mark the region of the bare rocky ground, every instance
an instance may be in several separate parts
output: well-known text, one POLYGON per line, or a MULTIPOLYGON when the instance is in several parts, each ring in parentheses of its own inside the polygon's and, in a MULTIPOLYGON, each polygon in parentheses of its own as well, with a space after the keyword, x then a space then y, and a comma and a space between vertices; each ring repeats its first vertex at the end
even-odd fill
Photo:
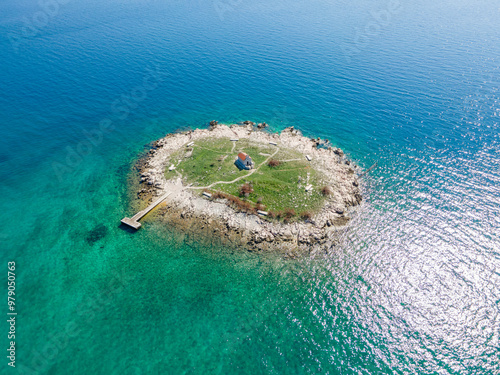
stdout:
POLYGON ((174 191, 155 214, 158 219, 190 235, 197 234, 206 242, 215 242, 225 245, 239 247, 252 251, 276 251, 290 257, 334 251, 340 234, 350 220, 347 213, 362 202, 357 175, 360 169, 347 159, 341 149, 328 146, 328 141, 304 137, 300 132, 292 127, 284 130, 279 134, 271 133, 261 129, 265 126, 247 121, 241 125, 221 125, 214 123, 207 129, 200 129, 171 134, 153 143, 150 152, 136 164, 140 174, 140 181, 137 195, 138 201, 137 208, 143 208, 153 199, 168 192, 174 191), (199 191, 192 190, 180 176, 166 181, 165 170, 170 164, 170 156, 182 147, 191 142, 203 138, 247 138, 258 143, 267 144, 274 141, 280 147, 293 149, 311 157, 314 168, 323 173, 331 189, 331 193, 322 209, 315 213, 310 220, 286 223, 269 221, 255 214, 237 212, 226 204, 224 200, 212 200, 199 196, 199 191))

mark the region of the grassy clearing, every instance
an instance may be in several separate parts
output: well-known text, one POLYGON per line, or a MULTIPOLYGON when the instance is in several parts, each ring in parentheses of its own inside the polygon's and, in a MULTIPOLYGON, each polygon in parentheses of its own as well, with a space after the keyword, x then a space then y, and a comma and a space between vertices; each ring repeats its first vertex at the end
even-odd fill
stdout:
POLYGON ((306 192, 305 189, 309 173, 309 184, 318 187, 321 183, 316 171, 302 161, 282 163, 277 167, 262 166, 259 170, 249 177, 230 185, 222 184, 216 186, 211 190, 219 190, 232 195, 239 196, 239 192, 240 186, 244 183, 250 183, 254 191, 246 199, 251 202, 256 203, 261 200, 266 210, 281 211, 291 208, 298 213, 308 210, 314 211, 320 207, 325 199, 318 188, 314 188, 311 192, 306 192))
MULTIPOLYGON (((213 192, 219 191, 239 198, 244 202, 250 203, 247 207, 258 208, 269 211, 282 212, 293 209, 297 218, 304 212, 313 212, 321 207, 326 197, 320 192, 323 182, 321 176, 305 158, 301 153, 290 149, 281 150, 272 158, 279 160, 280 164, 274 167, 267 166, 266 160, 276 151, 276 146, 256 144, 246 139, 242 139, 235 144, 228 139, 206 139, 197 141, 191 148, 184 147, 172 156, 171 161, 185 180, 195 186, 204 187, 219 181, 231 181, 239 177, 248 175, 250 171, 239 171, 234 162, 238 153, 242 151, 250 155, 255 163, 257 170, 251 175, 231 184, 217 184, 210 189, 213 192), (245 196, 241 196, 240 192, 241 186, 248 182, 252 187, 253 191, 245 196), (310 184, 314 188, 306 193, 305 187, 310 184)), ((166 170, 167 179, 177 176, 177 172, 166 170)))
MULTIPOLYGON (((208 139, 195 142, 193 147, 185 147, 171 156, 171 163, 177 166, 177 171, 189 182, 196 186, 206 186, 218 181, 230 181, 238 177, 245 175, 248 171, 239 171, 234 164, 237 151, 231 152, 234 143, 227 139, 208 139)), ((177 176, 176 172, 167 170, 166 175, 167 179, 177 176)))

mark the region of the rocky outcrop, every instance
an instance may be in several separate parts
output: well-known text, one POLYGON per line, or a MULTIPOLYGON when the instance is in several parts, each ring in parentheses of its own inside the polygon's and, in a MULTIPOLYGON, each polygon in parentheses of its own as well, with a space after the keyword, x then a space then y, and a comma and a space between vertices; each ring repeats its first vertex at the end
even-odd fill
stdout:
POLYGON ((339 235, 349 221, 348 211, 363 202, 354 163, 348 161, 340 149, 328 146, 329 142, 318 138, 310 139, 302 136, 301 132, 292 127, 285 129, 279 134, 275 134, 257 130, 253 122, 247 121, 239 125, 222 125, 215 122, 209 129, 200 129, 172 134, 152 143, 149 151, 136 165, 139 175, 136 194, 139 208, 148 204, 156 197, 172 190, 180 191, 169 198, 165 206, 159 210, 159 219, 183 232, 188 232, 208 241, 214 241, 252 251, 278 251, 286 256, 293 257, 303 254, 332 251, 337 243, 339 235), (266 144, 270 142, 277 142, 284 147, 291 148, 311 157, 316 169, 323 173, 329 182, 327 199, 324 207, 304 220, 288 223, 269 221, 256 214, 237 212, 226 204, 225 200, 199 196, 183 184, 180 176, 167 181, 164 172, 169 167, 170 155, 179 149, 196 140, 209 137, 234 138, 235 136, 266 144))

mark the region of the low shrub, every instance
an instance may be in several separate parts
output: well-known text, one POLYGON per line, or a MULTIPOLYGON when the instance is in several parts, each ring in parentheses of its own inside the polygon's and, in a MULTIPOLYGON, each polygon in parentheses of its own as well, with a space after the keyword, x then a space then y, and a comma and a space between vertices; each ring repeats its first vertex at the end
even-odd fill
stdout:
POLYGON ((276 210, 278 211, 274 211, 275 218, 279 220, 280 219, 284 217, 284 212, 282 211, 276 210))
POLYGON ((239 198, 234 196, 220 191, 210 192, 213 199, 225 199, 227 205, 231 206, 237 210, 243 212, 252 213, 256 213, 256 208, 254 208, 251 202, 243 200, 239 198))
POLYGON ((226 199, 231 203, 237 205, 241 204, 243 201, 237 197, 236 197, 232 195, 226 195, 226 199))
POLYGON ((300 214, 301 219, 305 220, 303 221, 311 220, 312 216, 312 213, 309 211, 305 211, 300 214))
POLYGON ((220 191, 210 192, 209 190, 209 193, 211 193, 213 199, 226 199, 227 194, 224 193, 220 191))
POLYGON ((247 201, 243 201, 239 200, 241 201, 236 205, 239 210, 243 212, 247 212, 249 213, 254 211, 254 209, 251 203, 247 201))
POLYGON ((296 214, 294 210, 289 208, 290 209, 285 209, 281 214, 280 216, 282 217, 285 223, 286 223, 290 222, 293 217, 297 215, 296 214))
POLYGON ((322 186, 321 193, 325 196, 330 196, 332 193, 332 191, 330 187, 328 186, 324 186, 323 188, 322 186))
POLYGON ((254 191, 252 186, 248 183, 244 183, 240 188, 240 196, 243 196, 248 197, 254 191))
POLYGON ((295 210, 291 209, 286 209, 284 212, 284 217, 286 218, 290 218, 296 215, 296 214, 295 210))
POLYGON ((271 167, 276 167, 280 165, 282 163, 278 160, 274 159, 270 159, 268 163, 268 166, 271 167))

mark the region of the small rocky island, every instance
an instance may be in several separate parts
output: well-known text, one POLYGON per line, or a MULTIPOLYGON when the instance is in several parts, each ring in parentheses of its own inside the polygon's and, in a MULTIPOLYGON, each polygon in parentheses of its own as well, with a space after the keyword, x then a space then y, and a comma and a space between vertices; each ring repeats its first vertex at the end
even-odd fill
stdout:
POLYGON ((136 166, 140 177, 133 185, 137 192, 134 208, 141 209, 161 197, 166 197, 159 209, 155 211, 155 220, 163 220, 166 224, 191 235, 199 235, 200 239, 215 240, 222 245, 238 246, 253 251, 278 251, 289 257, 327 251, 335 247, 340 232, 349 220, 348 211, 362 202, 358 179, 359 168, 347 159, 342 150, 330 146, 328 140, 305 138, 299 130, 289 127, 278 133, 267 132, 265 123, 258 124, 248 121, 239 124, 225 125, 212 121, 208 129, 199 129, 171 134, 153 143, 147 155, 138 162, 136 166))

